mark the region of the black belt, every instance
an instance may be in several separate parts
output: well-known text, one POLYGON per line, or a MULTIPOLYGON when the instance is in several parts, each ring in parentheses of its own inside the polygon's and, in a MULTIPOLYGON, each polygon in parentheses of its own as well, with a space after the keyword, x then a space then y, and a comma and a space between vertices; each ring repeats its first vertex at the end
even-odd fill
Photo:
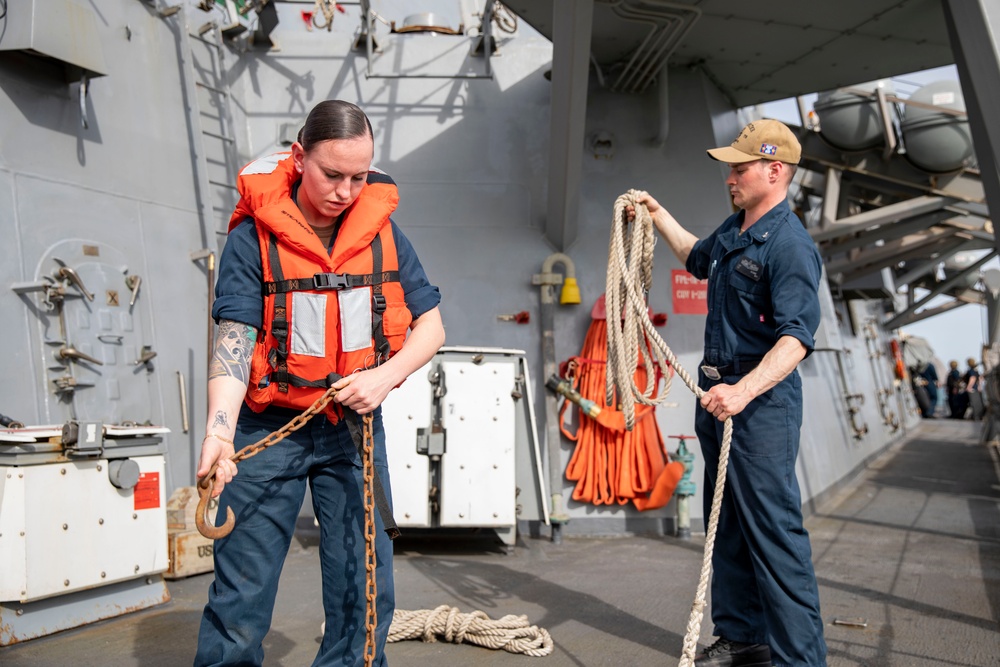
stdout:
POLYGON ((736 375, 743 375, 748 373, 758 366, 762 360, 762 356, 753 358, 741 358, 734 360, 731 364, 715 366, 704 364, 700 367, 706 377, 712 380, 720 380, 722 377, 736 375))

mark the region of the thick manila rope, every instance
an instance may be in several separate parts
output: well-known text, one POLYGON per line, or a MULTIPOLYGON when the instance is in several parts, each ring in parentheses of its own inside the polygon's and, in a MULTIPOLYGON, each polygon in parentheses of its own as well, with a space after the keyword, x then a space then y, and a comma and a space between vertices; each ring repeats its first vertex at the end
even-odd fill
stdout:
POLYGON ((503 649, 512 653, 519 653, 534 657, 543 657, 552 653, 554 646, 551 636, 545 629, 529 624, 526 616, 507 615, 493 621, 482 611, 461 614, 458 608, 442 605, 432 610, 419 610, 415 611, 395 610, 387 639, 388 643, 418 638, 426 642, 435 642, 438 636, 452 643, 466 642, 492 649, 503 649))
MULTIPOLYGON (((636 402, 653 406, 663 401, 669 391, 669 372, 662 373, 668 382, 661 396, 651 399, 656 374, 648 372, 648 386, 643 390, 635 385, 634 378, 640 344, 650 351, 643 357, 648 371, 652 369, 649 356, 653 356, 661 367, 664 359, 699 400, 705 393, 679 364, 669 347, 659 335, 649 318, 646 297, 652 285, 653 250, 655 239, 652 219, 645 206, 639 202, 639 190, 631 190, 617 199, 614 206, 607 276, 606 301, 608 340, 608 403, 612 402, 616 388, 629 431, 634 423, 634 406, 636 402), (630 229, 625 207, 632 206, 635 211, 634 223, 630 229), (613 316, 617 313, 623 313, 620 320, 613 316)), ((706 595, 711 572, 711 563, 724 489, 733 428, 731 416, 725 420, 717 474, 707 530, 702 567, 683 646, 679 667, 692 667, 706 604, 706 595)))
MULTIPOLYGON (((446 605, 441 605, 432 610, 395 610, 387 638, 387 643, 416 639, 429 643, 436 643, 438 634, 450 643, 460 643, 464 641, 491 649, 503 649, 513 653, 521 653, 534 657, 543 657, 553 653, 554 643, 548 631, 533 625, 529 626, 526 615, 508 615, 493 621, 482 610, 466 614, 460 613, 457 608, 446 605)), ((325 633, 325 621, 321 626, 321 634, 325 633)))

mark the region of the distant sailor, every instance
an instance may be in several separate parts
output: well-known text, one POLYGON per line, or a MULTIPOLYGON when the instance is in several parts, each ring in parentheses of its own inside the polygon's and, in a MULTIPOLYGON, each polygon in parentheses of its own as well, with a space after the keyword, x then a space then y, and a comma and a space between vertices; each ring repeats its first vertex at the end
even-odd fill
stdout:
POLYGON ((726 183, 739 210, 704 240, 688 232, 651 196, 642 192, 640 200, 648 209, 657 228, 690 273, 708 281, 708 311, 699 386, 706 392, 696 410, 696 428, 705 462, 704 517, 709 518, 725 418, 733 416, 733 432, 725 491, 713 554, 712 616, 718 640, 696 657, 695 664, 705 667, 818 667, 826 664, 826 646, 808 535, 802 523, 800 490, 795 471, 803 409, 801 382, 796 366, 812 351, 820 316, 818 293, 822 262, 811 238, 787 204, 787 191, 802 152, 798 140, 787 126, 771 119, 747 124, 732 145, 707 151, 711 157, 731 166, 726 183))
MULTIPOLYGON (((244 168, 238 181, 241 199, 230 221, 230 234, 221 257, 214 313, 220 329, 208 380, 209 419, 197 475, 202 478, 218 461, 219 517, 232 507, 237 518, 232 534, 215 542, 215 575, 201 624, 195 665, 262 665, 264 655, 262 643, 269 629, 280 575, 308 484, 319 528, 325 631, 313 665, 362 666, 366 644, 365 549, 361 459, 347 422, 369 413, 374 415, 374 466, 390 506, 385 441, 380 406, 390 391, 433 357, 444 340, 438 289, 430 284, 411 245, 390 218, 399 199, 395 185, 385 174, 371 170, 374 137, 368 118, 355 104, 328 100, 312 109, 290 153, 261 158, 244 168), (328 383, 340 390, 326 411, 273 446, 235 466, 228 456, 283 426, 325 393, 328 383), (348 274, 362 282, 344 282, 348 274)), ((383 649, 393 614, 392 546, 381 516, 376 516, 377 600, 376 665, 386 665, 383 649)))

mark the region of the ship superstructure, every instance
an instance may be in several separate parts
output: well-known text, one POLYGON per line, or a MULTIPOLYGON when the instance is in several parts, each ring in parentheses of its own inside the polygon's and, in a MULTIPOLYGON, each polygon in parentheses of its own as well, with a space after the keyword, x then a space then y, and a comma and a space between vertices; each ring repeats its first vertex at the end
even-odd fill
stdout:
MULTIPOLYGON (((1000 205, 996 130, 984 120, 1000 89, 996 50, 983 26, 1000 15, 991 2, 912 0, 808 8, 791 0, 750 7, 722 0, 682 3, 655 0, 499 2, 351 2, 143 0, 9 0, 0 7, 0 228, 7 241, 0 264, 3 401, 8 437, 0 440, 0 462, 13 476, 32 466, 70 466, 49 491, 96 466, 94 491, 131 498, 134 515, 154 509, 132 496, 155 493, 160 508, 175 490, 192 485, 205 420, 207 359, 215 330, 210 318, 215 265, 235 199, 234 178, 244 163, 290 147, 309 108, 323 99, 347 99, 367 111, 375 132, 375 165, 397 181, 402 199, 396 217, 440 290, 449 346, 399 394, 398 516, 412 514, 412 527, 495 528, 509 546, 516 530, 579 535, 675 532, 677 504, 651 511, 575 503, 563 471, 573 451, 554 426, 557 396, 544 387, 556 364, 578 353, 605 282, 612 204, 631 188, 653 191, 695 235, 705 236, 732 211, 720 168, 703 150, 732 140, 752 105, 827 90, 812 117, 805 108, 798 131, 804 154, 793 201, 827 262, 817 349, 801 366, 806 404, 799 472, 805 503, 815 507, 920 422, 907 368, 898 374, 892 344, 899 327, 964 303, 993 303, 978 270, 997 253, 989 204, 1000 205), (871 81, 950 63, 957 64, 962 86, 929 88, 907 98, 871 81), (28 454, 47 442, 46 457, 14 452, 17 424, 40 428, 28 454), (571 277, 579 288, 580 305, 561 305, 551 297, 571 277), (987 252, 960 267, 946 260, 969 250, 987 252), (495 421, 504 428, 495 441, 475 437, 495 421), (941 294, 954 304, 928 311, 926 303, 941 294), (120 446, 124 437, 139 437, 144 450, 120 446), (161 457, 162 467, 146 467, 142 455, 161 457), (87 446, 67 435, 97 433, 87 446)), ((660 330, 685 368, 698 367, 705 318, 687 309, 699 286, 676 287, 677 260, 657 254, 649 309, 667 315, 660 330)), ((665 435, 691 433, 695 400, 678 382, 654 415, 665 435)), ((60 592, 83 599, 92 593, 47 584, 15 590, 0 601, 3 619, 60 592)), ((0 553, 20 552, 15 520, 12 484, 0 485, 0 553)), ((127 579, 144 591, 166 566, 142 562, 127 579)), ((696 484, 690 501, 691 525, 701 527, 701 491, 696 484)), ((36 636, 35 628, 23 625, 3 644, 36 636)), ((71 578, 55 566, 44 575, 59 583, 71 578)), ((702 467, 695 455, 690 479, 701 480, 702 467)), ((52 514, 55 536, 69 522, 52 514)))

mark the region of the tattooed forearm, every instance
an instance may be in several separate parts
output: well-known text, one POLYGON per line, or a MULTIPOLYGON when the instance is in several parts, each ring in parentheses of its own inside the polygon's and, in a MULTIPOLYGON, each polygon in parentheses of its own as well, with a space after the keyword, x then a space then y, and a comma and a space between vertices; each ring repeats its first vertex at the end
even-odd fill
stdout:
POLYGON ((212 427, 220 426, 218 427, 230 428, 229 423, 229 418, 226 412, 222 410, 218 410, 215 415, 212 427))
POLYGON ((234 377, 247 386, 249 379, 250 363, 257 332, 255 328, 245 324, 222 319, 219 326, 215 348, 209 369, 209 380, 218 377, 234 377))

